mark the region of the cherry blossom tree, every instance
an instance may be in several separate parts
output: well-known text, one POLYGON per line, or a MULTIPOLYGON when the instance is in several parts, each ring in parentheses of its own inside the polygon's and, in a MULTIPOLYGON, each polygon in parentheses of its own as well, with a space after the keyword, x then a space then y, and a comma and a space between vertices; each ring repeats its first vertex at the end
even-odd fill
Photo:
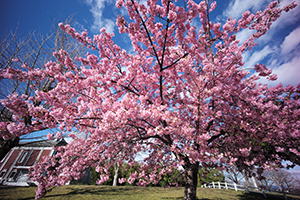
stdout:
MULTIPOLYGON (((210 22, 209 15, 216 6, 216 2, 204 1, 197 3, 191 0, 187 2, 186 8, 179 6, 177 1, 164 0, 160 2, 148 0, 146 6, 133 0, 118 0, 115 6, 128 9, 129 18, 118 16, 117 23, 120 33, 128 34, 133 48, 133 53, 129 53, 113 42, 113 35, 102 29, 99 35, 89 38, 87 31, 78 34, 69 24, 58 24, 66 32, 93 50, 97 51, 99 55, 88 54, 84 57, 71 58, 66 51, 62 50, 53 53, 57 60, 47 62, 44 69, 34 70, 23 64, 23 69, 15 70, 10 68, 1 71, 1 79, 15 79, 20 81, 33 80, 43 81, 49 79, 55 82, 55 88, 48 91, 36 91, 36 95, 29 98, 25 95, 13 94, 1 102, 14 113, 15 122, 1 124, 1 137, 18 134, 21 130, 26 133, 42 128, 59 128, 63 132, 76 131, 87 134, 86 138, 78 137, 74 132, 68 135, 74 139, 67 146, 56 148, 57 153, 53 158, 46 157, 44 161, 34 166, 31 172, 31 179, 39 182, 36 199, 42 197, 54 187, 63 185, 73 178, 78 180, 89 166, 94 167, 101 174, 97 183, 100 184, 109 179, 109 167, 116 164, 121 165, 125 160, 129 167, 136 164, 136 155, 142 152, 147 156, 139 163, 140 168, 125 179, 118 181, 131 183, 138 179, 138 186, 145 186, 150 183, 157 184, 160 178, 165 174, 182 166, 185 185, 184 199, 196 199, 197 176, 199 167, 216 167, 220 169, 238 162, 240 167, 260 166, 261 170, 282 167, 281 163, 289 154, 292 163, 299 164, 299 137, 300 119, 299 101, 300 85, 284 87, 280 84, 274 87, 268 87, 257 82, 261 76, 266 77, 271 81, 277 78, 264 64, 256 64, 253 68, 258 73, 251 73, 243 69, 242 55, 256 45, 256 40, 265 34, 272 24, 283 11, 288 11, 296 6, 295 2, 282 8, 277 1, 270 3, 265 10, 252 14, 247 10, 239 20, 229 18, 225 24, 210 22), (245 42, 236 41, 236 34, 243 29, 250 29, 255 31, 245 42), (29 113, 32 118, 30 127, 23 119, 29 113), (201 23, 201 27, 192 26, 195 20, 201 23)), ((55 137, 62 137, 60 131, 55 137)))

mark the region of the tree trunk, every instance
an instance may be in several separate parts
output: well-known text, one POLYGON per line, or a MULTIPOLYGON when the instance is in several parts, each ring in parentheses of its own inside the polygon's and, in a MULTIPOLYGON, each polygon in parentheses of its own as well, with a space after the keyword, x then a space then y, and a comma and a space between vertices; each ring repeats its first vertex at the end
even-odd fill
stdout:
POLYGON ((184 200, 195 200, 197 199, 196 195, 198 179, 198 176, 199 162, 195 162, 197 163, 186 165, 185 166, 185 185, 184 200))
POLYGON ((0 138, 0 159, 1 161, 10 150, 11 149, 17 145, 19 144, 19 137, 15 137, 12 139, 5 140, 2 138, 0 138))
POLYGON ((242 175, 243 175, 246 182, 246 184, 249 188, 250 187, 252 186, 249 180, 249 178, 247 174, 243 171, 242 170, 242 175))
POLYGON ((116 163, 114 167, 115 171, 113 182, 113 186, 117 186, 117 182, 119 174, 119 168, 120 168, 118 163, 116 163))

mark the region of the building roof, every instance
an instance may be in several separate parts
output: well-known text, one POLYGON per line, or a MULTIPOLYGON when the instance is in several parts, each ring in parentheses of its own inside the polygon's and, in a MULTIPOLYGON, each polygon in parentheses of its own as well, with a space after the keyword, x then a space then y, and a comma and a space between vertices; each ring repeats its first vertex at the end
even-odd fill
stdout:
POLYGON ((56 146, 54 147, 60 146, 64 146, 68 144, 63 138, 62 139, 46 140, 35 141, 25 142, 21 142, 16 146, 23 147, 51 147, 56 146))

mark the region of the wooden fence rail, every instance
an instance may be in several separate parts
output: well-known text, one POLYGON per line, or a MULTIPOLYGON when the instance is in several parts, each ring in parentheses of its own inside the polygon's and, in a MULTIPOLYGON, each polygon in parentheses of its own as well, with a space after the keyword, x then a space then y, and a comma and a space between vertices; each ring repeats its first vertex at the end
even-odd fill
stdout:
POLYGON ((250 187, 242 185, 234 184, 236 183, 218 182, 214 182, 206 184, 205 184, 200 187, 206 188, 210 188, 227 189, 232 189, 236 191, 247 191, 248 193, 252 192, 253 193, 258 193, 263 194, 266 199, 268 194, 268 196, 269 196, 273 195, 277 193, 277 195, 283 195, 284 199, 286 200, 288 199, 286 194, 284 190, 284 188, 282 192, 275 191, 269 191, 267 192, 261 189, 262 188, 254 187, 250 187), (272 194, 270 193, 272 192, 272 194))

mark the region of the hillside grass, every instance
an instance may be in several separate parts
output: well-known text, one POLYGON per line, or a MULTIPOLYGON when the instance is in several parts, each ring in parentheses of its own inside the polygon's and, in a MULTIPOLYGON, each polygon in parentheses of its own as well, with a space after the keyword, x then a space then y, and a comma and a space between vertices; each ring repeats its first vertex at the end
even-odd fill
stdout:
MULTIPOLYGON (((59 200, 57 199, 69 200, 79 200, 84 199, 88 200, 92 199, 115 200, 149 200, 172 199, 183 199, 184 192, 184 188, 179 187, 179 188, 144 187, 126 186, 120 186, 116 187, 108 186, 82 185, 69 185, 54 189, 43 198, 48 200, 52 199, 59 200)), ((239 191, 221 189, 199 188, 198 187, 197 194, 198 199, 205 200, 265 200, 264 196, 261 194, 250 193, 239 191)), ((35 191, 36 187, 4 187, 0 189, 0 199, 10 199, 27 200, 34 199, 35 195, 35 191)), ((277 200, 281 200, 284 198, 281 196, 271 196, 267 199, 277 200)))

